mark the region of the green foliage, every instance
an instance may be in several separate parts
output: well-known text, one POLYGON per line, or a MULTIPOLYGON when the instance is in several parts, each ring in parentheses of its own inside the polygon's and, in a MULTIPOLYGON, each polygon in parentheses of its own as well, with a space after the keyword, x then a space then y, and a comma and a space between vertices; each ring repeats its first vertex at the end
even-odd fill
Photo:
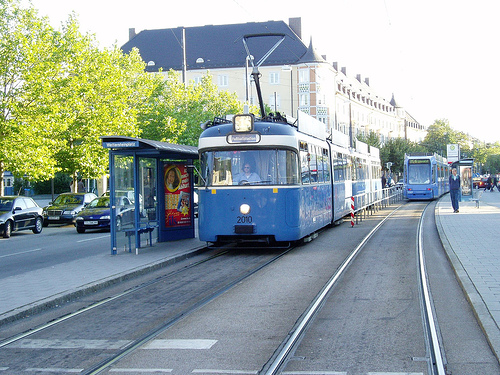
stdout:
POLYGON ((371 132, 367 135, 362 134, 358 134, 356 138, 362 142, 363 142, 369 145, 380 149, 381 143, 380 138, 376 132, 372 131, 369 131, 371 132))
POLYGON ((0 120, 0 174, 9 169, 14 175, 32 181, 49 179, 59 170, 74 176, 78 174, 86 178, 98 177, 106 173, 109 153, 101 146, 100 136, 108 135, 138 136, 139 132, 137 124, 137 115, 154 88, 154 77, 144 72, 145 64, 136 50, 126 55, 116 47, 100 51, 93 35, 82 35, 75 17, 71 14, 59 32, 50 27, 47 19, 39 18, 34 8, 22 9, 20 0, 0 0, 2 7, 0 11, 0 120))
MULTIPOLYGON (((54 193, 57 194, 69 191, 72 180, 68 175, 60 172, 57 172, 53 180, 54 186, 54 193)), ((52 194, 52 179, 49 180, 34 182, 31 184, 36 194, 52 194)))
POLYGON ((200 83, 196 84, 192 82, 186 85, 181 82, 179 73, 170 70, 162 82, 158 83, 139 117, 139 125, 142 131, 140 136, 143 138, 181 144, 197 146, 199 136, 202 131, 199 125, 218 116, 241 113, 243 109, 242 103, 238 100, 236 95, 223 91, 219 91, 212 81, 212 77, 208 74, 202 77, 200 83))
POLYGON ((53 159, 54 145, 50 130, 46 120, 53 109, 46 105, 46 99, 51 97, 50 81, 58 71, 57 37, 47 20, 39 17, 33 8, 22 9, 19 0, 1 0, 0 19, 0 177, 4 170, 9 170, 17 177, 26 176, 31 179, 49 178, 57 169, 56 163, 53 159), (44 105, 37 105, 42 100, 44 105))
POLYGON ((380 156, 383 167, 388 162, 392 162, 391 171, 398 173, 403 173, 404 157, 405 153, 409 153, 424 152, 426 151, 424 147, 414 142, 409 141, 402 138, 394 138, 386 142, 380 149, 380 156))
POLYGON ((470 137, 462 132, 456 131, 450 126, 449 121, 445 119, 436 120, 433 125, 429 126, 427 134, 423 142, 423 144, 429 152, 438 154, 446 157, 447 153, 447 144, 459 144, 462 153, 470 151, 470 137))

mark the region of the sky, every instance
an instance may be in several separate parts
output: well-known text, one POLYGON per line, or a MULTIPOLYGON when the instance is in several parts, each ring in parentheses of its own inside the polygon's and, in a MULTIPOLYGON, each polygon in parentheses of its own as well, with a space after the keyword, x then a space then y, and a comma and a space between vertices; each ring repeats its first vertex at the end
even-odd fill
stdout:
POLYGON ((314 0, 310 1, 228 0, 192 0, 188 1, 156 0, 141 1, 119 0, 30 0, 41 16, 47 16, 54 27, 58 28, 71 12, 75 12, 82 31, 94 34, 101 47, 121 46, 128 41, 129 28, 140 30, 269 21, 286 21, 293 17, 302 17, 302 39, 307 46, 311 37, 316 50, 331 63, 338 62, 339 67, 346 67, 348 76, 360 74, 363 80, 368 76, 371 88, 389 101, 393 93, 397 102, 421 124, 428 126, 441 119, 447 119, 453 129, 464 132, 485 142, 500 142, 499 104, 500 74, 500 54, 497 48, 500 24, 497 19, 500 8, 499 0, 314 0))

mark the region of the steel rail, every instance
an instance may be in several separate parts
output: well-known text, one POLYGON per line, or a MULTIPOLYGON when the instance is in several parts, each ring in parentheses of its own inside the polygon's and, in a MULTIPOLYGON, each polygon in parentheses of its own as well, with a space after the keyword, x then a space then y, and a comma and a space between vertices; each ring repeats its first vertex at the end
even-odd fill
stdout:
POLYGON ((314 299, 310 306, 306 310, 274 354, 268 362, 259 372, 259 374, 272 375, 279 374, 296 347, 307 327, 326 300, 327 297, 339 279, 361 250, 366 243, 393 214, 403 206, 399 206, 390 213, 380 222, 365 236, 361 242, 346 258, 333 275, 314 299))
POLYGON ((425 264, 425 259, 423 251, 423 221, 426 211, 430 204, 430 202, 424 209, 418 223, 417 246, 418 264, 422 303, 424 325, 425 323, 427 332, 430 336, 429 346, 431 363, 430 364, 430 370, 433 375, 447 375, 445 368, 442 354, 440 349, 439 336, 436 321, 434 315, 433 304, 430 295, 430 286, 428 282, 427 274, 425 264))
POLYGON ((225 250, 199 261, 155 279, 129 289, 125 291, 92 304, 74 312, 63 316, 54 320, 16 335, 15 335, 0 342, 0 348, 1 348, 39 332, 54 326, 72 318, 101 306, 138 291, 154 284, 160 282, 181 272, 188 270, 225 254, 229 251, 225 250))
POLYGON ((290 247, 284 251, 257 267, 220 288, 210 295, 199 301, 170 319, 165 323, 155 328, 141 337, 131 342, 129 345, 108 358, 90 368, 85 370, 82 374, 89 375, 96 375, 107 369, 114 364, 135 351, 167 330, 181 320, 190 315, 217 298, 243 281, 279 259, 286 254, 293 250, 296 247, 290 247))

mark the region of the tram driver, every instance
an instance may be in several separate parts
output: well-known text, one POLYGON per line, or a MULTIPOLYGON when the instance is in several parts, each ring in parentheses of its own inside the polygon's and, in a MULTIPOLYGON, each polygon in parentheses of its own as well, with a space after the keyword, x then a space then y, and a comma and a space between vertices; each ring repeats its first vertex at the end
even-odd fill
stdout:
POLYGON ((242 173, 236 175, 234 179, 233 180, 233 184, 237 184, 241 185, 247 183, 249 183, 260 182, 261 180, 260 176, 256 173, 252 171, 252 167, 250 163, 244 163, 244 165, 242 169, 242 173))

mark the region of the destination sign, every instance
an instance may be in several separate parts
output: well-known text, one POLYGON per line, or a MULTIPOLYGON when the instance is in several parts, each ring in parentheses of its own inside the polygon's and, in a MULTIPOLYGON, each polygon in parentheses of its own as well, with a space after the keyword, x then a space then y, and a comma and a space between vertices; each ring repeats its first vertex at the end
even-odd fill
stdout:
POLYGON ((259 143, 260 141, 260 134, 258 133, 240 133, 238 134, 229 134, 227 137, 227 142, 231 144, 240 144, 255 143, 259 143))
POLYGON ((409 159, 409 164, 430 164, 430 160, 426 159, 409 159))

